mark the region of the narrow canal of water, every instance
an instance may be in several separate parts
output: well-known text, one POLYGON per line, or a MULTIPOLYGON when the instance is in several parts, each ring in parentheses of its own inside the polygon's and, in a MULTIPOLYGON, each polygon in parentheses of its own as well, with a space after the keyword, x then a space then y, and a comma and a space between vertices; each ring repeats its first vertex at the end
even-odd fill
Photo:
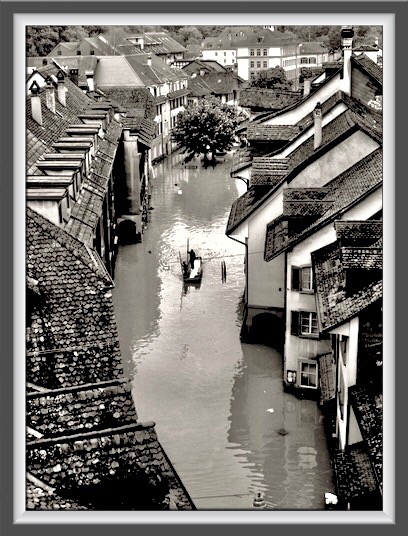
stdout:
POLYGON ((298 399, 282 391, 282 356, 267 346, 241 344, 239 338, 240 325, 239 312, 245 280, 243 269, 244 247, 224 236, 231 203, 245 190, 245 184, 229 177, 229 162, 207 169, 201 167, 186 169, 180 164, 180 156, 174 155, 155 168, 156 177, 153 182, 151 218, 141 244, 121 246, 116 267, 114 301, 125 371, 133 380, 135 402, 140 420, 155 420, 159 438, 198 509, 251 509, 255 493, 262 492, 269 509, 324 509, 324 492, 333 491, 332 476, 320 410, 315 402, 298 399), (204 275, 200 286, 183 285, 177 252, 185 253, 187 238, 192 246, 204 259, 204 275), (227 276, 225 283, 221 277, 221 260, 226 262, 227 276))

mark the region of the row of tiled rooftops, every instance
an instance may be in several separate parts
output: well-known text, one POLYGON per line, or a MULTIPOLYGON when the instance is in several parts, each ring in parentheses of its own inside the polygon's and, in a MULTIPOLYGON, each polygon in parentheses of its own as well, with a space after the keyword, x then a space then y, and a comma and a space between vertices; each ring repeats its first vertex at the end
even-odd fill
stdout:
MULTIPOLYGON (((30 174, 27 185, 40 185, 44 191, 53 182, 67 188, 66 177, 46 174, 50 162, 58 169, 68 167, 81 169, 82 183, 68 222, 63 229, 28 207, 26 217, 27 317, 27 353, 26 357, 27 403, 27 509, 193 509, 194 505, 158 441, 153 422, 139 423, 129 383, 124 377, 111 292, 113 283, 99 255, 92 247, 92 236, 101 214, 112 167, 123 126, 112 117, 113 103, 100 93, 95 101, 82 93, 71 81, 65 80, 66 98, 65 106, 55 99, 55 111, 48 108, 46 90, 53 90, 49 83, 45 91, 37 93, 42 109, 42 126, 32 118, 29 108, 27 122, 30 150, 30 174), (69 154, 59 154, 64 147, 76 151, 69 154), (86 124, 85 120, 91 120, 97 124, 86 124)), ((144 117, 139 124, 141 136, 150 134, 144 117)))
POLYGON ((142 509, 147 507, 161 509, 173 508, 190 509, 194 507, 158 440, 153 423, 138 423, 129 382, 124 378, 111 292, 112 282, 96 259, 97 255, 73 236, 28 208, 27 213, 27 272, 30 291, 27 303, 30 321, 27 327, 27 347, 26 372, 28 384, 27 399, 27 509, 97 509, 109 506, 114 509, 142 509), (104 495, 110 499, 109 505, 103 503, 104 495))

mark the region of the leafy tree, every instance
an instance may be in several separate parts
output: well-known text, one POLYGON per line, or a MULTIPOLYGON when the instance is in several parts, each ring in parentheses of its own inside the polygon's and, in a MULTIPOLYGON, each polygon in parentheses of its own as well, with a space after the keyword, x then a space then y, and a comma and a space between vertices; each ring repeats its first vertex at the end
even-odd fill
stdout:
POLYGON ((186 26, 179 29, 178 32, 179 41, 180 41, 182 45, 193 44, 201 44, 203 40, 202 34, 198 28, 194 26, 186 26))
POLYGON ((197 155, 204 154, 205 160, 208 160, 208 153, 212 153, 213 160, 215 163, 215 152, 222 152, 231 148, 235 135, 235 131, 239 123, 243 119, 242 115, 233 108, 226 105, 222 105, 217 99, 212 97, 204 99, 196 106, 190 108, 182 112, 178 116, 178 121, 172 132, 172 139, 183 152, 187 154, 185 161, 187 162, 197 155))
POLYGON ((285 71, 280 67, 276 67, 259 71, 258 77, 251 81, 251 87, 265 88, 270 89, 284 89, 289 90, 291 87, 291 82, 287 81, 285 71))

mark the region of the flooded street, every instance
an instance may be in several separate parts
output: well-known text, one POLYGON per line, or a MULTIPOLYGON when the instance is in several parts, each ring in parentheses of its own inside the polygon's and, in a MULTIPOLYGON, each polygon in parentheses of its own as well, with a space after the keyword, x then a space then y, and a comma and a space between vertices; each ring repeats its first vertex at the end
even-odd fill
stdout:
POLYGON ((282 358, 278 352, 266 346, 241 344, 239 337, 241 323, 239 314, 245 281, 243 268, 244 246, 225 237, 225 228, 232 202, 245 191, 245 183, 229 177, 229 161, 206 170, 201 167, 185 169, 174 155, 155 167, 156 177, 153 181, 151 218, 141 244, 121 246, 117 262, 115 278, 114 301, 125 372, 133 381, 135 402, 140 420, 154 420, 160 440, 198 509, 251 509, 254 495, 261 491, 270 509, 324 509, 324 492, 333 490, 331 470, 320 410, 315 402, 298 399, 282 390, 282 358), (185 255, 187 240, 205 262, 201 285, 184 285, 177 253, 185 255), (221 279, 221 261, 226 263, 226 282, 221 279))

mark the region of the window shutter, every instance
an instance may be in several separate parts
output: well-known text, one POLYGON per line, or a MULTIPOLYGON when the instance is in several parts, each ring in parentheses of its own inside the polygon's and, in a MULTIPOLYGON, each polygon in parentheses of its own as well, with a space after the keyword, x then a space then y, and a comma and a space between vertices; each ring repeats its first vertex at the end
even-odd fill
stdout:
POLYGON ((299 312, 297 311, 291 311, 291 334, 294 335, 299 335, 299 312))
POLYGON ((292 290, 300 290, 300 282, 301 272, 300 268, 296 267, 292 267, 292 290))

